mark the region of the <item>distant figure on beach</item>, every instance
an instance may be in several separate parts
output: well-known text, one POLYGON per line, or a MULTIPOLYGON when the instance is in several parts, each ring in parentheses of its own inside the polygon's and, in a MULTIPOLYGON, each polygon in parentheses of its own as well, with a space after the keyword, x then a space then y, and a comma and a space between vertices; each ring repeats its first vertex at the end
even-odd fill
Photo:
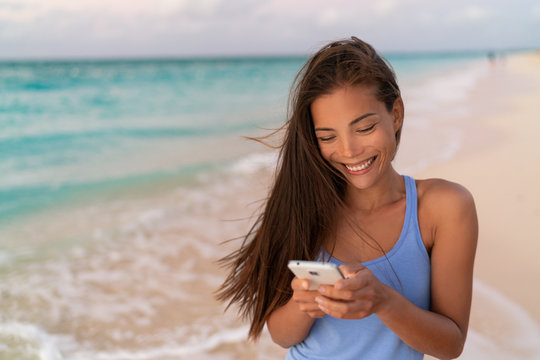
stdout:
POLYGON ((478 232, 477 218, 473 197, 463 186, 441 179, 416 180, 395 170, 392 163, 399 145, 404 117, 404 105, 394 72, 386 61, 370 45, 355 37, 326 45, 310 58, 297 76, 291 97, 290 111, 275 178, 263 210, 239 249, 221 260, 230 268, 230 273, 218 291, 218 299, 237 305, 241 313, 251 321, 249 337, 257 340, 266 324, 274 342, 289 349, 286 359, 422 359, 425 354, 447 359, 459 356, 466 340, 471 303, 473 268, 478 232), (309 280, 295 277, 286 267, 291 259, 328 262, 338 265, 345 278, 311 291, 309 280))
POLYGON ((496 60, 496 54, 492 51, 491 51, 487 53, 488 61, 492 64, 494 64, 496 60))

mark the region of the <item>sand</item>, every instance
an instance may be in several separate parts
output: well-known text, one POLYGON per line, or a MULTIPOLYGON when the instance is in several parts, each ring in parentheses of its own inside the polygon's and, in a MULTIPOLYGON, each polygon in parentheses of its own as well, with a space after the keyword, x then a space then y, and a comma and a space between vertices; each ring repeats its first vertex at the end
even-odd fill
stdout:
MULTIPOLYGON (((474 97, 484 97, 477 102, 476 108, 488 104, 503 111, 488 110, 486 116, 470 120, 483 124, 491 135, 494 129, 497 134, 497 139, 481 149, 469 152, 467 143, 457 157, 450 161, 433 166, 414 176, 418 178, 439 177, 458 182, 467 187, 474 195, 479 216, 480 234, 475 267, 475 277, 500 291, 527 309, 536 320, 540 322, 540 210, 540 143, 537 138, 540 128, 540 54, 512 56, 503 64, 499 64, 497 69, 475 90, 474 97), (526 75, 529 79, 521 79, 524 85, 516 90, 515 84, 508 86, 504 82, 512 75, 519 77, 526 75)), ((482 132, 477 130, 476 136, 482 141, 482 132)))
MULTIPOLYGON (((512 56, 492 66, 489 76, 482 80, 475 89, 469 102, 473 104, 469 115, 463 122, 468 134, 463 147, 456 157, 449 161, 435 165, 415 175, 416 178, 440 177, 457 182, 467 187, 474 195, 478 211, 480 230, 475 269, 475 288, 471 313, 471 329, 473 334, 484 333, 492 337, 493 343, 504 347, 517 358, 527 358, 534 355, 540 345, 537 329, 540 322, 540 191, 540 143, 537 138, 540 131, 540 52, 512 56), (530 339, 512 339, 518 331, 530 339), (511 322, 519 322, 521 329, 511 322), (523 350, 523 357, 516 354, 523 350)), ((473 342, 479 339, 468 339, 473 342)))

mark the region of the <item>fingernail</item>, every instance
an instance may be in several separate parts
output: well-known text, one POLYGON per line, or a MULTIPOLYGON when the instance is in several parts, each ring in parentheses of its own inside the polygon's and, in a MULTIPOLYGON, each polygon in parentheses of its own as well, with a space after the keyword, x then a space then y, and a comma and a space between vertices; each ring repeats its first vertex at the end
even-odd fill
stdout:
POLYGON ((316 296, 315 301, 320 304, 321 304, 323 300, 321 299, 323 298, 317 297, 316 296))
POLYGON ((304 283, 303 281, 302 286, 304 289, 308 289, 309 287, 309 283, 308 285, 305 281, 304 283))
POLYGON ((321 294, 322 294, 326 293, 326 289, 323 287, 321 287, 318 289, 321 294))

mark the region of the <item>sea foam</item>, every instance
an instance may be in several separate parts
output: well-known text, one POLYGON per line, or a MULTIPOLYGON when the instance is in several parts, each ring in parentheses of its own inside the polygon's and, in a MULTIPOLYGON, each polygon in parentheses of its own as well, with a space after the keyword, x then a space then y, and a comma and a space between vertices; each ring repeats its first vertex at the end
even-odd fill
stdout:
POLYGON ((90 357, 97 360, 121 360, 125 359, 136 360, 147 360, 171 358, 181 358, 185 356, 194 356, 198 359, 203 358, 205 353, 225 344, 242 342, 247 338, 247 326, 237 328, 229 329, 225 329, 219 332, 204 338, 197 338, 183 345, 171 345, 152 348, 136 351, 129 351, 129 350, 113 352, 98 352, 90 357))
POLYGON ((481 281, 475 279, 470 329, 469 336, 462 356, 463 360, 486 359, 493 359, 497 360, 516 359, 527 360, 540 359, 540 327, 527 312, 515 302, 481 281))
POLYGON ((36 360, 63 360, 64 358, 61 353, 55 338, 38 326, 33 324, 16 322, 4 322, 0 321, 0 344, 4 344, 0 348, 0 358, 6 358, 3 356, 9 356, 13 359, 20 358, 28 358, 35 357, 36 360))

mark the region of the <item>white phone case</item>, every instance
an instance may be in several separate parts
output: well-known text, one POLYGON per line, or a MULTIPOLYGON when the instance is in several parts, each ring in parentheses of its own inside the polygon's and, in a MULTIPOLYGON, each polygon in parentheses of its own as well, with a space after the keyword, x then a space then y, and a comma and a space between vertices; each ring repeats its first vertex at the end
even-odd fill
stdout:
POLYGON ((308 279, 310 284, 309 290, 317 290, 319 286, 323 284, 332 285, 338 280, 344 278, 341 272, 336 264, 312 261, 307 261, 291 260, 288 264, 289 269, 300 279, 308 279))

